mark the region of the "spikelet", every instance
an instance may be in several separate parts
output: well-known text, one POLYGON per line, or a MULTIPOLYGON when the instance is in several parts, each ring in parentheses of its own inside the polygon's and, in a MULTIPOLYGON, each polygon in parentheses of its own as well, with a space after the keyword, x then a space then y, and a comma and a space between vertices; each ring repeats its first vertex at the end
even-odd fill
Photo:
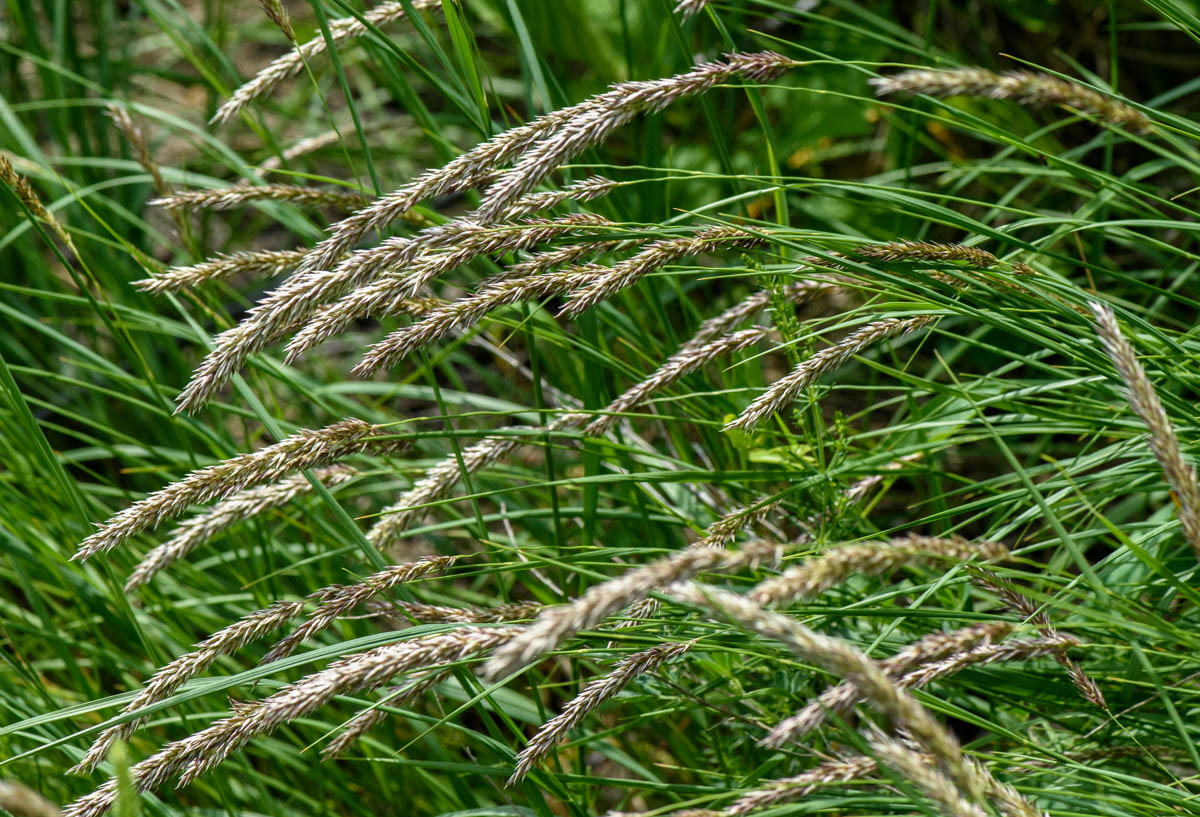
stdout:
POLYGON ((741 77, 754 82, 767 82, 800 63, 771 52, 729 54, 721 61, 700 64, 690 71, 664 79, 618 83, 609 91, 579 106, 564 124, 531 148, 487 191, 478 211, 482 221, 495 221, 507 204, 533 188, 550 173, 581 152, 602 142, 616 130, 640 114, 659 111, 682 98, 707 92, 720 83, 741 77))
POLYGON ((870 80, 878 95, 883 96, 897 93, 930 95, 938 97, 967 96, 1014 100, 1027 106, 1062 105, 1091 115, 1102 121, 1131 128, 1141 132, 1153 131, 1153 123, 1146 115, 1123 102, 1074 82, 1044 74, 1026 71, 1015 71, 1002 74, 975 68, 948 70, 916 70, 870 80))
POLYGON ((360 193, 343 190, 329 190, 293 185, 276 184, 260 185, 240 184, 229 187, 178 192, 154 200, 149 204, 170 209, 199 208, 214 210, 226 210, 254 201, 284 202, 307 207, 335 207, 341 209, 355 209, 366 203, 366 198, 360 193))
POLYGON ((771 542, 758 541, 745 544, 739 551, 693 546, 644 566, 629 570, 619 577, 593 586, 573 602, 546 608, 531 625, 495 652, 482 669, 483 677, 493 681, 505 676, 553 649, 579 631, 597 625, 609 614, 640 600, 655 589, 685 581, 705 572, 734 570, 752 566, 777 556, 782 546, 771 542))
POLYGON ((404 447, 405 442, 378 438, 390 433, 387 429, 350 417, 319 430, 301 430, 279 442, 255 452, 238 456, 192 472, 184 478, 118 512, 96 532, 84 539, 72 560, 82 560, 115 547, 137 533, 179 515, 193 504, 224 498, 251 486, 275 481, 289 472, 331 463, 349 455, 370 451, 381 454, 397 451, 404 447))
MULTIPOLYGON (((245 616, 199 643, 193 651, 178 657, 157 671, 133 700, 122 709, 122 714, 135 713, 169 696, 190 679, 203 672, 217 660, 279 629, 302 612, 306 604, 314 601, 326 602, 329 596, 348 595, 354 588, 335 586, 314 592, 304 599, 293 601, 280 601, 245 616)), ((369 578, 367 588, 382 590, 449 567, 454 561, 454 557, 428 557, 411 563, 393 566, 369 578)), ((138 718, 108 728, 99 735, 81 761, 70 772, 80 774, 92 769, 105 758, 114 743, 128 739, 145 720, 138 718)), ((331 620, 320 616, 328 609, 323 604, 314 615, 326 627, 331 620)), ((300 639, 314 633, 317 629, 309 628, 300 639)), ((264 663, 283 655, 267 656, 264 663)), ((361 601, 375 593, 358 595, 361 601)))
MULTIPOLYGON (((198 776, 214 768, 253 739, 271 732, 281 724, 304 716, 323 706, 336 696, 376 688, 398 674, 459 661, 495 647, 514 635, 519 629, 510 627, 475 628, 466 627, 446 633, 387 645, 342 659, 324 669, 286 686, 266 699, 238 707, 233 713, 195 734, 170 744, 129 770, 137 792, 155 790, 180 773, 180 785, 187 785, 198 776)), ((117 789, 116 780, 110 780, 91 793, 77 800, 64 810, 64 817, 99 817, 115 803, 117 789)))
POLYGON ((308 597, 320 601, 320 605, 303 624, 273 646, 263 659, 261 663, 269 663, 287 656, 301 644, 329 627, 333 622, 347 614, 356 607, 396 586, 433 571, 443 572, 454 563, 456 557, 430 556, 412 563, 390 566, 352 585, 332 585, 308 597))
POLYGON ((725 548, 732 542, 736 534, 757 523, 779 508, 781 502, 769 502, 735 510, 724 515, 705 530, 704 535, 696 546, 714 548, 725 548))
MULTIPOLYGON (((1012 632, 1013 626, 1003 622, 989 622, 964 628, 947 633, 937 632, 922 638, 880 663, 881 669, 894 681, 898 681, 916 666, 941 660, 956 653, 964 652, 982 644, 990 644, 1012 632)), ((851 684, 844 683, 829 689, 794 714, 776 724, 760 742, 770 748, 780 748, 802 737, 823 724, 830 714, 845 715, 859 699, 858 690, 851 684)))
POLYGON ((1089 304, 1096 322, 1096 332, 1126 387, 1125 393, 1131 407, 1149 431, 1148 443, 1161 468, 1178 504, 1176 511, 1182 525, 1185 538, 1200 560, 1200 486, 1195 468, 1184 458, 1175 430, 1133 348, 1122 334, 1112 310, 1098 303, 1089 304))
MULTIPOLYGON (((261 71, 252 79, 237 89, 228 101, 220 107, 209 123, 217 124, 228 122, 253 101, 269 93, 282 81, 299 73, 304 65, 326 51, 328 43, 324 36, 316 37, 277 59, 261 71)), ((329 21, 330 40, 335 48, 366 34, 370 29, 355 17, 345 17, 329 21)), ((382 26, 405 16, 405 3, 395 0, 383 3, 363 15, 363 19, 373 26, 382 26)), ((412 0, 412 7, 418 10, 430 9, 440 5, 440 0, 412 0)), ((292 33, 288 38, 294 42, 295 38, 292 33)), ((277 4, 277 0, 266 0, 277 4)))
POLYGON ((267 18, 273 22, 290 42, 295 43, 296 37, 288 13, 279 0, 258 0, 259 5, 267 18))
POLYGON ((702 230, 690 236, 667 239, 652 243, 639 253, 607 269, 594 271, 594 280, 577 291, 559 313, 560 317, 573 318, 651 273, 683 258, 705 252, 717 246, 750 248, 762 244, 762 238, 735 227, 719 226, 702 230))
POLYGON ((242 274, 255 277, 269 278, 294 269, 305 254, 302 250, 264 250, 260 251, 241 251, 228 254, 220 254, 211 259, 192 266, 176 267, 132 283, 137 289, 154 294, 174 293, 204 285, 213 281, 220 281, 242 274))
POLYGON ((777 381, 747 407, 738 417, 726 424, 724 430, 750 431, 761 421, 781 410, 792 402, 799 393, 823 375, 840 367, 853 356, 882 340, 910 333, 933 323, 938 315, 921 315, 905 319, 888 318, 871 323, 857 330, 839 342, 816 353, 801 363, 790 373, 777 381))
POLYGON ((937 560, 965 561, 974 558, 989 560, 1003 558, 1009 552, 1003 544, 995 542, 973 543, 961 538, 937 538, 913 535, 883 543, 869 543, 849 545, 833 548, 814 559, 789 569, 780 575, 760 583, 750 593, 751 601, 761 605, 782 604, 797 600, 803 600, 838 584, 853 574, 877 575, 907 565, 918 565, 937 560))
POLYGON ((516 768, 505 785, 513 786, 525 777, 537 761, 553 750, 554 746, 583 721, 589 713, 624 689, 634 678, 653 671, 663 664, 691 649, 692 643, 674 643, 659 645, 624 658, 607 674, 588 683, 579 694, 564 707, 561 713, 543 725, 517 757, 516 768))
POLYGON ((62 224, 44 205, 27 179, 16 171, 7 155, 0 151, 0 181, 9 187, 12 192, 31 214, 36 219, 42 222, 66 245, 74 251, 74 245, 70 235, 62 224))
MULTIPOLYGON (((286 504, 295 498, 312 490, 312 486, 306 476, 301 474, 267 485, 242 491, 214 505, 202 513, 181 523, 169 539, 146 554, 125 583, 125 591, 131 592, 146 584, 157 574, 232 525, 270 509, 286 504)), ((353 478, 358 472, 346 466, 336 465, 313 470, 313 476, 328 488, 341 484, 353 478)))

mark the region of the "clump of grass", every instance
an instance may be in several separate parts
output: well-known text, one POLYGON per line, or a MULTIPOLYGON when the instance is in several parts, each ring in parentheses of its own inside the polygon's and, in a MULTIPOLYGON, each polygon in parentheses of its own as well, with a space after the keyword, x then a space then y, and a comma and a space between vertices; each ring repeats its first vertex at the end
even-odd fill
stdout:
MULTIPOLYGON (((988 60, 937 18, 880 23, 881 5, 865 0, 814 11, 762 3, 621 4, 611 21, 586 7, 556 9, 553 35, 533 3, 382 2, 370 8, 261 2, 221 20, 128 19, 155 46, 115 57, 113 14, 58 19, 46 44, 31 13, 13 15, 30 47, 14 46, 0 176, 19 205, 0 241, 26 279, 0 286, 0 309, 19 331, 0 343, 4 614, 11 725, 0 727, 12 771, 79 817, 146 809, 377 812, 402 801, 414 813, 742 815, 800 800, 811 813, 938 811, 950 815, 1193 813, 1190 783, 1200 763, 1187 713, 1195 692, 1200 490, 1188 451, 1195 426, 1190 238, 1194 124, 1169 110, 1192 81, 1169 68, 1147 72, 1120 44, 1144 31, 1199 35, 1185 15, 1108 4, 1107 85, 1076 52, 1051 72, 942 67, 863 77, 900 59, 941 66, 988 60), (1089 120, 1029 136, 1017 125, 870 103, 867 78, 878 95, 972 96, 1077 110, 1089 120), (1098 291, 1158 354, 1151 380, 1098 291), (205 111, 196 93, 162 93, 124 77, 215 91, 205 111), (140 556, 138 543, 203 504, 140 556), (1112 415, 1118 388, 1142 424, 1112 415)), ((41 816, 54 807, 0 783, 0 803, 41 816)))

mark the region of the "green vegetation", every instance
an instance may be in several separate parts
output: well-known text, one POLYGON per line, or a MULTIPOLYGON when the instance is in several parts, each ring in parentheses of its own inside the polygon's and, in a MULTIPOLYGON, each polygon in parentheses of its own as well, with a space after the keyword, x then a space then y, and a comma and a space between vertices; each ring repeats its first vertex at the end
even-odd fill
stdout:
POLYGON ((19 815, 221 815, 415 815, 583 817, 606 814, 1200 815, 1200 379, 1199 127, 1194 120, 1200 8, 1190 0, 944 2, 704 0, 396 0, 50 2, 7 0, 0 20, 0 626, 0 809, 19 815))

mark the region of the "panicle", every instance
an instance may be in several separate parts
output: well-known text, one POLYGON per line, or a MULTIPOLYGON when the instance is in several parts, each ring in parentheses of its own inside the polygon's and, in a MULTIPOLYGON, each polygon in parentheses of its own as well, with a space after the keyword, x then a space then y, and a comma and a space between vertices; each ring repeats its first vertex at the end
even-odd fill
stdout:
POLYGON ((628 570, 621 576, 593 586, 573 602, 546 608, 531 625, 494 653, 484 666, 482 673, 489 680, 499 679, 555 648, 567 638, 584 629, 595 626, 608 615, 641 599, 655 589, 685 581, 705 572, 734 570, 751 566, 775 557, 782 547, 774 542, 749 542, 737 551, 693 546, 644 566, 628 570))
MULTIPOLYGON (((160 572, 234 524, 254 516, 266 510, 278 507, 313 489, 306 475, 300 474, 274 483, 244 490, 214 505, 202 513, 179 524, 171 538, 146 554, 125 583, 125 591, 131 592, 144 585, 160 572)), ((342 484, 357 475, 357 471, 347 466, 335 465, 326 468, 314 469, 312 474, 322 484, 329 488, 342 484)))
POLYGON ((269 663, 287 656, 301 644, 329 627, 333 622, 349 613, 356 607, 382 594, 399 584, 406 583, 432 572, 441 572, 449 568, 457 559, 452 556, 429 556, 410 563, 390 566, 365 578, 361 582, 351 585, 332 585, 309 596, 321 603, 305 622, 273 646, 263 659, 261 663, 269 663))
MULTIPOLYGON (((329 43, 323 35, 319 35, 274 61, 249 81, 238 88, 209 121, 213 124, 223 124, 234 118, 253 101, 267 94, 286 79, 299 73, 305 65, 326 51, 329 43)), ((370 29, 355 16, 329 20, 330 40, 335 48, 366 34, 370 29)), ((405 3, 400 0, 382 3, 364 14, 363 19, 372 26, 383 26, 406 15, 405 3)), ((422 10, 440 7, 440 0, 411 0, 413 9, 422 10)), ((291 25, 284 33, 295 43, 294 33, 288 34, 291 25)), ((278 0, 259 0, 264 3, 278 4, 278 0)))
MULTIPOLYGON (((189 680, 207 669, 220 657, 228 655, 282 627, 290 620, 301 614, 307 603, 314 601, 324 602, 350 592, 340 585, 312 592, 305 600, 280 601, 245 616, 199 643, 193 651, 178 657, 156 672, 134 699, 122 709, 122 714, 135 713, 169 696, 189 680)), ((413 580, 431 572, 444 570, 454 562, 454 557, 425 557, 412 563, 393 566, 366 581, 376 580, 376 584, 366 586, 373 590, 377 586, 380 592, 399 583, 413 580)), ((137 718, 104 730, 89 749, 83 760, 72 769, 72 773, 83 773, 93 768, 104 759, 115 741, 128 739, 146 719, 137 718)), ((285 640, 292 646, 333 621, 322 614, 329 608, 323 603, 313 617, 321 622, 319 627, 300 628, 303 632, 298 641, 285 640)), ((276 655, 273 650, 262 663, 268 663, 286 653, 276 655)), ((359 600, 364 600, 374 593, 359 595, 359 600)))
POLYGON ((579 289, 562 309, 559 316, 573 318, 653 272, 682 258, 707 251, 717 246, 737 246, 748 248, 762 244, 762 238, 735 227, 718 226, 701 230, 693 235, 662 240, 648 245, 644 250, 606 270, 596 270, 592 281, 579 289))
MULTIPOLYGON (((180 785, 187 785, 198 776, 212 769, 255 738, 269 733, 282 724, 307 715, 329 702, 334 696, 376 688, 398 674, 463 660, 501 644, 518 630, 511 627, 465 627, 446 633, 390 644, 348 657, 283 688, 265 699, 236 707, 233 713, 197 733, 170 744, 129 770, 136 791, 143 792, 157 789, 176 774, 180 774, 180 785)), ((64 810, 64 817, 99 817, 111 808, 116 798, 116 780, 110 780, 91 793, 77 800, 64 810)))
POLYGON ((572 114, 557 128, 532 147, 487 191, 479 209, 479 217, 485 221, 495 221, 507 204, 534 187, 544 178, 574 156, 604 141, 609 135, 641 113, 658 111, 682 98, 706 92, 718 84, 740 77, 756 82, 767 82, 800 63, 771 52, 728 54, 723 61, 703 63, 688 72, 657 80, 618 83, 609 90, 574 108, 572 114))
POLYGON ((74 245, 70 235, 62 224, 44 205, 27 179, 16 171, 7 155, 0 151, 0 181, 9 187, 15 195, 36 219, 42 222, 65 244, 73 250, 74 245))
POLYGON ((636 677, 655 670, 661 665, 691 649, 692 643, 670 643, 656 646, 629 656, 618 662, 611 672, 587 684, 580 693, 565 706, 560 714, 544 724, 518 755, 515 769, 505 785, 512 786, 525 777, 539 759, 545 756, 573 729, 583 722, 588 714, 623 690, 636 677))
MULTIPOLYGON (((989 622, 959 629, 948 633, 938 632, 921 638, 879 664, 891 680, 898 681, 914 667, 937 661, 951 655, 967 651, 981 644, 989 644, 1010 634, 1015 627, 1005 622, 989 622)), ((780 748, 800 738, 825 723, 830 714, 845 715, 860 698, 856 687, 847 683, 842 683, 826 691, 794 714, 776 724, 760 742, 769 748, 780 748)))
POLYGON ((318 430, 303 429, 275 444, 255 452, 238 456, 192 472, 184 478, 118 512, 96 532, 84 539, 73 559, 82 560, 115 547, 137 533, 179 515, 191 505, 229 496, 247 487, 275 481, 289 472, 331 463, 346 456, 367 451, 382 454, 401 450, 406 442, 379 438, 390 433, 387 429, 355 418, 348 418, 318 430))
POLYGON ((174 293, 204 285, 211 282, 224 280, 240 275, 268 278, 293 270, 306 253, 301 250, 260 250, 256 251, 240 251, 228 254, 219 254, 210 259, 195 265, 173 268, 132 283, 139 290, 155 294, 174 293))
POLYGON ((871 323, 857 330, 839 342, 821 350, 799 364, 789 374, 778 380, 733 420, 726 424, 723 430, 751 431, 763 420, 781 410, 794 401, 797 395, 823 375, 839 368, 853 356, 882 340, 910 333, 933 323, 938 315, 920 315, 907 319, 889 318, 871 323))
POLYGON ((921 69, 869 80, 879 96, 898 93, 925 94, 938 97, 969 96, 1012 100, 1030 106, 1061 105, 1090 114, 1100 120, 1148 133, 1154 129, 1153 122, 1142 112, 1117 99, 1076 83, 1046 74, 1027 71, 1014 71, 1001 74, 976 68, 945 70, 921 69))
POLYGON ((995 542, 972 543, 960 537, 942 538, 911 535, 884 543, 878 542, 840 546, 826 551, 816 558, 789 569, 780 575, 762 582, 751 591, 750 599, 761 605, 782 604, 805 599, 836 585, 855 574, 876 575, 908 565, 920 565, 936 560, 964 561, 975 558, 990 560, 1004 558, 1009 551, 1003 544, 995 542))
POLYGON ((1175 429, 1133 348, 1122 333, 1111 309, 1098 303, 1091 303, 1090 307, 1095 319, 1097 333, 1104 348, 1125 385, 1127 398, 1131 407, 1149 430, 1148 442, 1178 503, 1177 513, 1183 528, 1184 537, 1200 560, 1200 485, 1195 468, 1184 458, 1175 429))
POLYGON ((362 193, 346 190, 331 190, 284 184, 267 184, 261 185, 239 184, 223 188, 177 192, 163 196, 150 202, 151 205, 162 206, 172 210, 183 208, 199 208, 215 210, 227 210, 249 202, 260 201, 284 202, 309 207, 333 207, 352 210, 364 205, 368 201, 362 193))

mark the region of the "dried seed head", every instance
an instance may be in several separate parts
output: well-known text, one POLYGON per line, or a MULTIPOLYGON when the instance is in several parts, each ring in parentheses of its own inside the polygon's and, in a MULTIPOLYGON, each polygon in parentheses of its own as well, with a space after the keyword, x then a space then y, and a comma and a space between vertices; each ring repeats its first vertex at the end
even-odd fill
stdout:
POLYGON ((1184 458, 1176 432, 1154 388, 1132 347, 1122 334, 1112 310, 1098 303, 1090 303, 1096 323, 1096 331, 1104 348, 1125 385, 1126 396, 1132 408, 1149 430, 1148 443, 1178 501, 1177 514, 1183 527, 1184 537, 1200 560, 1200 485, 1195 468, 1184 458))
POLYGON ((224 280, 240 275, 251 277, 269 278, 293 270, 306 253, 299 250, 259 251, 241 251, 228 254, 219 254, 210 260, 191 266, 173 268, 132 283, 139 290, 156 294, 173 293, 201 286, 210 282, 224 280))
POLYGON ((1092 115, 1103 121, 1129 127, 1140 132, 1151 132, 1154 127, 1152 121, 1140 111, 1117 99, 1076 83, 1045 74, 1023 71, 1016 71, 1000 74, 976 68, 949 70, 916 70, 870 80, 877 94, 883 96, 896 93, 923 94, 939 97, 970 96, 1012 100, 1030 106, 1061 105, 1092 115))
MULTIPOLYGON (((268 93, 284 80, 299 73, 305 65, 326 51, 329 42, 338 47, 369 32, 368 26, 357 17, 346 17, 328 21, 329 37, 317 36, 285 55, 277 59, 261 71, 252 79, 237 89, 231 97, 216 113, 209 122, 216 124, 228 122, 254 100, 268 93)), ((398 0, 379 4, 361 16, 370 26, 382 26, 405 16, 405 3, 398 0)), ((412 0, 412 7, 419 10, 434 8, 440 5, 440 0, 412 0)), ((278 0, 259 0, 270 17, 269 5, 278 5, 278 0)), ((284 33, 294 43, 294 33, 289 34, 290 26, 284 33)))
POLYGON ((111 549, 137 533, 179 515, 191 505, 227 497, 247 487, 275 481, 289 472, 331 463, 349 455, 370 451, 381 454, 397 451, 404 447, 405 442, 380 438, 390 431, 351 417, 318 430, 302 430, 271 446, 194 471, 182 479, 119 512, 83 541, 73 559, 80 560, 111 549))
POLYGON ((363 194, 346 190, 330 190, 283 184, 257 185, 241 184, 223 188, 177 192, 152 201, 151 205, 162 206, 170 209, 187 208, 201 208, 215 210, 227 210, 254 201, 286 202, 305 207, 333 207, 350 210, 356 209, 366 204, 367 200, 363 194))
POLYGON ((748 248, 761 244, 763 239, 736 227, 719 226, 702 230, 694 235, 662 240, 648 245, 644 250, 606 270, 594 270, 593 280, 573 294, 559 316, 573 318, 651 273, 680 259, 710 250, 715 246, 748 248))
POLYGON ((840 583, 855 574, 876 575, 908 565, 920 565, 936 560, 998 559, 1007 555, 1007 548, 1002 544, 994 542, 973 543, 959 537, 939 538, 912 535, 885 543, 869 543, 841 546, 827 551, 818 557, 788 570, 779 576, 764 581, 751 591, 750 598, 756 603, 763 605, 780 604, 806 599, 840 583))
POLYGON ((641 599, 655 589, 690 579, 704 572, 733 570, 751 566, 776 556, 782 547, 774 542, 750 542, 737 552, 705 547, 691 547, 642 567, 632 569, 616 578, 589 588, 581 597, 573 602, 546 608, 531 625, 502 647, 485 663, 482 673, 486 679, 496 680, 554 649, 566 639, 583 629, 595 626, 608 615, 641 599))
MULTIPOLYGON (((212 769, 255 738, 269 733, 282 724, 304 716, 325 705, 336 695, 374 689, 400 673, 440 666, 465 659, 495 647, 514 635, 518 628, 495 627, 491 628, 464 627, 447 633, 386 645, 342 659, 324 669, 286 686, 266 699, 238 707, 233 713, 195 734, 171 744, 129 769, 136 791, 143 792, 159 788, 176 774, 180 774, 180 785, 187 785, 198 776, 212 769)), ((111 808, 116 798, 116 780, 110 780, 91 793, 77 800, 64 810, 65 817, 98 817, 111 808)))
MULTIPOLYGON (((270 484, 248 489, 216 504, 202 513, 181 523, 168 541, 156 547, 145 556, 127 580, 124 590, 131 592, 146 584, 157 574, 175 562, 184 558, 192 551, 232 525, 269 509, 278 507, 313 489, 307 477, 301 474, 270 484)), ((313 470, 313 476, 326 487, 333 487, 352 479, 358 472, 346 466, 336 465, 313 470)))
MULTIPOLYGON (((898 681, 915 667, 940 660, 948 656, 967 651, 981 644, 989 644, 1006 636, 1014 629, 1012 625, 1002 622, 991 622, 964 628, 948 633, 938 632, 922 638, 879 664, 892 681, 898 681)), ((794 714, 776 724, 761 741, 762 745, 772 748, 780 748, 796 741, 825 723, 830 714, 844 715, 861 699, 858 690, 851 684, 843 683, 829 689, 794 714)))
POLYGON ((9 187, 14 195, 36 219, 44 223, 64 244, 74 249, 73 241, 63 225, 44 205, 27 179, 16 171, 7 155, 0 151, 0 181, 9 187))
POLYGON ((296 39, 295 33, 292 27, 288 13, 279 0, 258 0, 260 6, 264 13, 280 30, 290 42, 295 43, 296 39))
POLYGON ((882 340, 910 333, 933 323, 938 315, 921 315, 905 319, 884 319, 864 326, 837 343, 820 351, 801 363, 789 374, 778 380, 759 397, 754 400, 738 417, 726 424, 724 430, 750 431, 760 422, 789 405, 799 393, 823 375, 840 367, 853 356, 882 340))
POLYGON ((545 756, 573 729, 583 722, 588 714, 623 690, 637 676, 653 671, 665 663, 686 652, 692 647, 692 643, 672 643, 659 645, 626 657, 619 662, 611 672, 587 684, 580 693, 565 706, 561 713, 543 725, 517 757, 516 768, 505 785, 512 786, 525 777, 539 759, 545 756))

